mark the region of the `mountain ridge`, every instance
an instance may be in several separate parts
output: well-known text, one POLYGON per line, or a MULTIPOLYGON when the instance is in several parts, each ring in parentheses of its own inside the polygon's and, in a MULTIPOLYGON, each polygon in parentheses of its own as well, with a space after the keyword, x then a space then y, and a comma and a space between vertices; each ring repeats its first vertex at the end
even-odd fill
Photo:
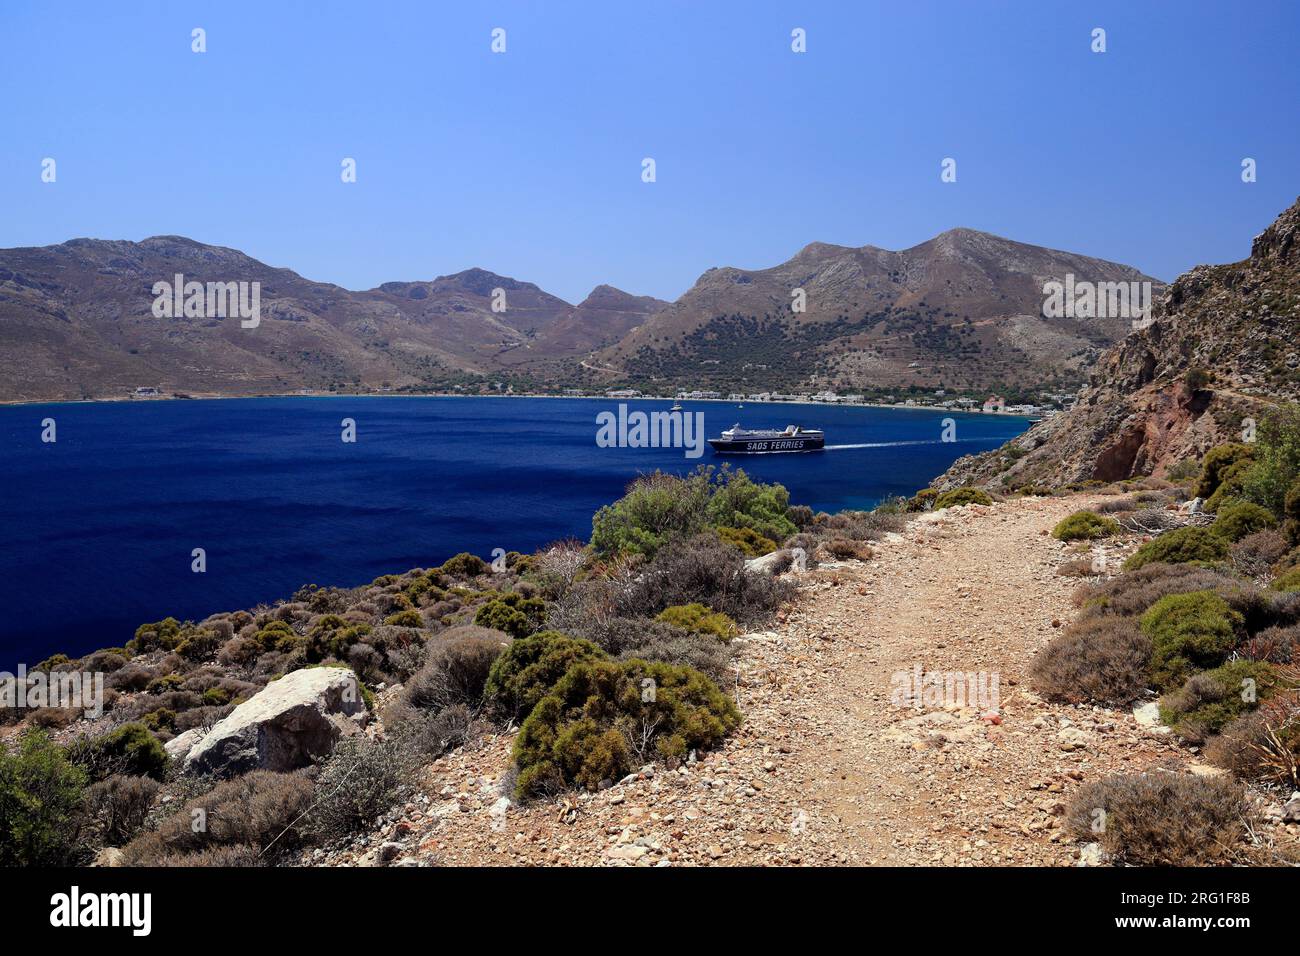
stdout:
POLYGON ((599 284, 575 305, 530 282, 476 266, 428 279, 388 281, 366 290, 352 290, 262 262, 237 249, 170 234, 127 240, 78 237, 56 245, 0 249, 0 400, 48 400, 120 397, 143 385, 191 394, 244 395, 302 391, 482 389, 504 379, 526 388, 599 387, 639 382, 681 386, 696 381, 701 362, 721 384, 735 386, 737 378, 767 387, 837 385, 853 389, 915 385, 978 388, 1009 382, 1044 384, 1079 382, 1092 359, 1121 335, 1122 322, 1069 323, 1041 319, 1042 280, 1073 267, 1101 278, 1152 281, 1132 267, 1020 243, 960 226, 902 251, 811 242, 786 262, 757 271, 722 265, 705 270, 685 294, 673 303, 599 284), (260 282, 262 316, 254 335, 229 318, 153 318, 153 282, 171 282, 178 272, 189 281, 260 282), (701 326, 731 318, 764 326, 753 334, 732 333, 752 346, 754 373, 735 372, 725 348, 716 357, 692 339, 701 326), (767 319, 797 281, 807 286, 810 308, 772 322, 767 319), (663 372, 637 354, 675 348, 683 355, 678 368, 663 372), (973 356, 989 367, 979 376, 961 375, 962 360, 973 356))

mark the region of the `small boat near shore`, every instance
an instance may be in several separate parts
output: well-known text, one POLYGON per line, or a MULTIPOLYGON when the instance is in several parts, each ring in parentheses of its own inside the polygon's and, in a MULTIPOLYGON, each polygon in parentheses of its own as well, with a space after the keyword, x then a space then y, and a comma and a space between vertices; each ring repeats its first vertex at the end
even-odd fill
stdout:
POLYGON ((737 424, 721 433, 720 437, 707 439, 710 446, 716 454, 760 454, 804 452, 824 449, 825 439, 824 432, 819 429, 806 429, 796 425, 787 426, 784 430, 772 429, 745 429, 737 424))

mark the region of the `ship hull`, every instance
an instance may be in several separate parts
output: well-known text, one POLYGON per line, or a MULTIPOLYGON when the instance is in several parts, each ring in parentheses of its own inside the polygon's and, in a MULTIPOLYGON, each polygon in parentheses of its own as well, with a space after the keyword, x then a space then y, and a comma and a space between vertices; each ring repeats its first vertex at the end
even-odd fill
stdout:
POLYGON ((824 446, 824 437, 796 437, 792 438, 771 438, 730 440, 709 438, 708 442, 715 454, 758 454, 795 453, 822 450, 824 446))

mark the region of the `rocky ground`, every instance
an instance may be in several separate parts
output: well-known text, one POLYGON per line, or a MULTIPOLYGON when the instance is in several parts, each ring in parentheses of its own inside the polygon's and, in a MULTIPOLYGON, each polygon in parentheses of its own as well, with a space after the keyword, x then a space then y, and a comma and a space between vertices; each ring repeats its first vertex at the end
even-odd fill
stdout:
MULTIPOLYGON (((511 735, 492 735, 427 767, 419 793, 369 838, 334 851, 315 850, 304 862, 320 865, 998 865, 1069 865, 1094 861, 1093 850, 1074 843, 1063 831, 1065 804, 1083 783, 1114 773, 1158 768, 1214 773, 1143 715, 1121 710, 1048 704, 1028 690, 1027 673, 1032 656, 1076 613, 1070 599, 1078 580, 1055 573, 1077 551, 1047 534, 1061 518, 1089 502, 1079 497, 1018 500, 928 514, 878 546, 871 560, 821 568, 804 575, 800 600, 773 631, 743 637, 734 687, 746 721, 724 748, 673 770, 652 766, 599 794, 578 794, 521 806, 504 799, 511 735), (909 708, 891 701, 892 678, 916 669, 998 674, 999 706, 909 708)), ((1262 838, 1293 847, 1300 843, 1300 825, 1268 822, 1262 838)), ((1257 795, 1262 811, 1279 801, 1257 795)))

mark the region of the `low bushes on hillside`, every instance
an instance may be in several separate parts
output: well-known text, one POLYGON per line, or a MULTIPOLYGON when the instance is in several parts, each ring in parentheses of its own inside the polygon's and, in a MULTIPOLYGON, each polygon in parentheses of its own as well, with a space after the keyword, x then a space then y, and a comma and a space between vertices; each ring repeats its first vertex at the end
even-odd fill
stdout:
POLYGON ((981 489, 972 487, 961 487, 940 493, 934 500, 932 508, 937 511, 950 507, 975 504, 980 505, 993 505, 993 499, 989 494, 981 489))
POLYGON ((105 734, 80 740, 71 745, 68 754, 71 760, 86 771, 92 780, 103 780, 113 775, 146 776, 161 780, 169 761, 161 742, 143 723, 132 722, 124 724, 105 734))
POLYGON ((203 862, 227 865, 235 860, 250 864, 260 858, 269 861, 296 847, 301 842, 303 816, 313 803, 314 789, 311 780, 301 773, 283 774, 258 769, 216 785, 212 790, 191 800, 161 821, 157 829, 139 836, 123 848, 125 864, 133 866, 153 866, 203 862))
POLYGON ((613 599, 619 616, 654 615, 671 606, 698 603, 714 609, 743 624, 765 620, 783 603, 792 597, 795 589, 790 583, 746 570, 744 557, 711 535, 702 535, 662 550, 629 581, 613 599))
POLYGON ((714 528, 747 529, 764 539, 782 540, 798 531, 789 514, 789 494, 781 485, 754 483, 744 472, 725 465, 720 469, 702 465, 684 479, 657 471, 633 481, 621 499, 600 509, 593 518, 591 548, 603 558, 637 553, 651 559, 669 542, 688 539, 714 528))
POLYGON ((749 528, 718 527, 716 531, 720 539, 725 543, 735 548, 743 554, 750 558, 759 557, 770 553, 777 548, 776 542, 749 528))
POLYGON ((1203 460, 1200 474, 1194 492, 1197 497, 1208 498, 1218 490, 1223 481, 1225 472, 1240 463, 1254 461, 1254 446, 1242 443, 1229 443, 1214 447, 1207 452, 1203 460))
POLYGON ((1111 776, 1084 786, 1069 805, 1067 819, 1072 834, 1081 841, 1098 842, 1115 862, 1151 866, 1180 866, 1225 863, 1233 860, 1246 833, 1247 808, 1242 785, 1224 778, 1162 773, 1111 776))
POLYGON ((403 748, 396 740, 375 740, 360 736, 343 738, 320 770, 316 783, 316 798, 303 829, 326 840, 337 839, 370 827, 375 820, 395 805, 416 768, 418 755, 403 748))
POLYGON ((1231 542, 1237 542, 1246 537, 1276 526, 1278 521, 1269 510, 1252 502, 1234 501, 1224 505, 1218 510, 1216 519, 1210 530, 1231 542))
POLYGON ((540 629, 546 619, 546 604, 542 599, 526 597, 519 592, 509 592, 489 601, 480 607, 474 616, 474 624, 506 633, 515 638, 524 637, 540 629))
POLYGON ((148 777, 114 775, 93 785, 86 791, 85 802, 86 815, 97 832, 99 844, 106 846, 120 846, 136 835, 143 827, 155 796, 161 786, 158 782, 148 777))
POLYGON ((1113 519, 1107 518, 1088 510, 1080 510, 1063 519, 1055 527, 1052 532, 1052 536, 1062 541, 1089 540, 1113 536, 1121 531, 1119 524, 1113 519))
POLYGON ((1285 592, 1300 592, 1300 567, 1296 567, 1280 575, 1271 582, 1270 586, 1273 590, 1285 592))
POLYGON ((1100 584, 1082 586, 1076 594, 1076 600, 1088 615, 1109 614, 1137 617, 1160 599, 1171 594, 1187 593, 1214 589, 1233 584, 1232 580, 1219 572, 1193 565, 1155 562, 1145 565, 1137 570, 1128 571, 1100 584))
POLYGON ((466 552, 462 552, 448 559, 439 569, 442 573, 456 578, 467 579, 476 577, 487 572, 489 565, 477 556, 466 552))
POLYGON ((1135 570, 1155 562, 1174 564, 1195 562, 1210 563, 1221 561, 1229 556, 1229 543, 1223 536, 1216 534, 1207 528, 1187 526, 1166 532, 1142 545, 1124 564, 1124 570, 1135 570))
POLYGON ((1116 705, 1127 704, 1146 688, 1152 649, 1151 639, 1129 618, 1108 615, 1078 620, 1050 642, 1034 659, 1031 674, 1034 689, 1047 699, 1074 703, 1093 702, 1116 705))
POLYGON ((551 692, 540 700, 522 726, 514 746, 514 758, 519 771, 516 792, 521 798, 575 784, 593 790, 606 781, 616 781, 638 766, 658 759, 681 760, 692 750, 713 747, 741 721, 734 703, 703 675, 688 668, 634 660, 621 663, 595 661, 572 666, 551 692))
POLYGON ((734 621, 728 616, 698 603, 668 607, 657 616, 657 620, 692 634, 710 635, 722 640, 729 640, 737 635, 738 629, 734 621))
POLYGON ((1243 624, 1243 617, 1231 608, 1217 593, 1207 591, 1166 596, 1151 606, 1139 619, 1140 628, 1152 641, 1151 680, 1158 689, 1167 690, 1176 687, 1196 670, 1214 667, 1222 663, 1236 642, 1243 624))
POLYGON ((41 730, 32 729, 24 732, 12 754, 0 746, 0 866, 64 866, 79 862, 80 811, 87 778, 83 770, 68 760, 63 751, 41 730))
POLYGON ((1300 692, 1292 690, 1279 693, 1264 702, 1255 710, 1239 717, 1226 726, 1221 734, 1211 739, 1205 748, 1206 758, 1213 764, 1228 770, 1241 778, 1295 788, 1300 786, 1300 692))
POLYGON ((510 641, 502 632, 472 625, 453 628, 430 640, 425 651, 425 660, 419 671, 410 678, 405 687, 405 700, 414 707, 437 711, 456 704, 475 707, 480 704, 491 667, 510 641))
POLYGON ((593 643, 554 631, 545 631, 512 642, 491 666, 485 687, 485 696, 499 715, 508 718, 525 717, 575 663, 604 659, 608 656, 593 643))
POLYGON ((1186 680, 1180 688, 1166 695, 1160 702, 1161 719, 1185 740, 1198 743, 1219 732, 1229 723, 1244 713, 1255 708, 1259 701, 1269 696, 1277 685, 1278 679, 1274 667, 1266 662, 1239 659, 1193 675, 1186 680))

